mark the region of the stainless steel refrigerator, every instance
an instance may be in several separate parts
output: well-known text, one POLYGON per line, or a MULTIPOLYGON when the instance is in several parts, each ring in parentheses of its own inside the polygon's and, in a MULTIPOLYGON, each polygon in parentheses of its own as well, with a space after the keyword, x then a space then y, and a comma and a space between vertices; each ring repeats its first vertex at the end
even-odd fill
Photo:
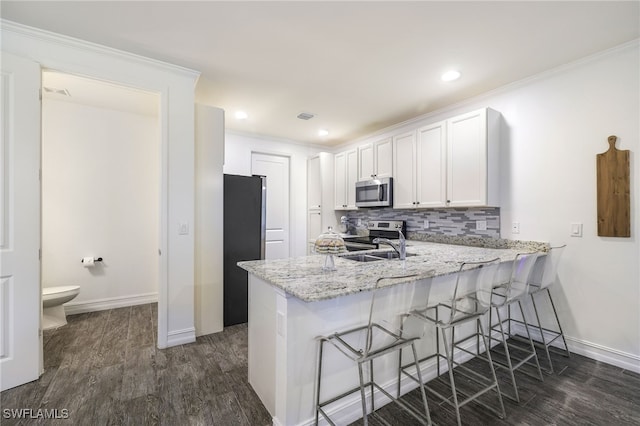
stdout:
POLYGON ((265 259, 266 207, 266 176, 243 176, 224 174, 224 269, 223 274, 224 278, 223 289, 224 327, 248 322, 248 273, 236 265, 238 261, 265 259))

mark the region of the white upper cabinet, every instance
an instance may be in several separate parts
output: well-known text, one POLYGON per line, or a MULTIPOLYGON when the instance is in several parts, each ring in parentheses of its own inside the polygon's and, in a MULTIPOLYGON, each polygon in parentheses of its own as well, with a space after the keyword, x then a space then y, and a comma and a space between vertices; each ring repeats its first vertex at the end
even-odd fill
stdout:
POLYGON ((362 145, 358 147, 358 181, 371 179, 373 177, 391 177, 393 174, 393 151, 392 138, 387 138, 382 140, 362 145))
POLYGON ((417 130, 416 153, 416 207, 428 208, 441 207, 445 206, 447 202, 447 172, 446 163, 447 155, 446 122, 439 122, 434 124, 423 127, 417 130))
POLYGON ((334 198, 334 155, 326 152, 321 152, 307 160, 307 237, 311 245, 320 234, 330 226, 335 227, 336 223, 333 204, 334 198))
POLYGON ((307 205, 308 209, 321 209, 322 205, 322 189, 323 191, 321 168, 319 155, 308 159, 307 170, 307 205))
POLYGON ((393 204, 394 208, 414 208, 416 199, 415 193, 416 179, 416 163, 415 159, 416 145, 416 133, 413 131, 393 137, 393 144, 394 151, 393 155, 395 175, 394 173, 394 185, 393 204))
POLYGON ((413 132, 402 134, 393 138, 394 178, 394 208, 417 208, 497 206, 499 199, 499 112, 486 108, 422 127, 413 132))
POLYGON ((465 114, 447 120, 447 206, 451 207, 484 206, 497 206, 499 201, 499 112, 485 108, 465 114))
POLYGON ((335 210, 345 210, 356 209, 355 202, 355 184, 358 179, 358 153, 356 149, 345 151, 335 155, 334 169, 335 195, 335 210))
POLYGON ((394 168, 395 172, 394 183, 394 208, 415 208, 442 207, 446 205, 446 126, 445 122, 440 122, 423 127, 417 130, 399 135, 394 138, 394 168))

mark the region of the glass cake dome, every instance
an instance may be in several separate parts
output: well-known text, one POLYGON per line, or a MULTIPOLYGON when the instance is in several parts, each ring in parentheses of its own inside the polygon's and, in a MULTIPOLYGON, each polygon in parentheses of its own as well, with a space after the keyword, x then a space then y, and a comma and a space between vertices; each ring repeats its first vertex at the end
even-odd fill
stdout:
POLYGON ((334 232, 330 226, 328 230, 319 236, 316 240, 314 246, 314 251, 319 254, 327 254, 323 266, 323 270, 327 270, 331 271, 336 270, 333 255, 345 252, 347 251, 343 240, 340 235, 334 232))

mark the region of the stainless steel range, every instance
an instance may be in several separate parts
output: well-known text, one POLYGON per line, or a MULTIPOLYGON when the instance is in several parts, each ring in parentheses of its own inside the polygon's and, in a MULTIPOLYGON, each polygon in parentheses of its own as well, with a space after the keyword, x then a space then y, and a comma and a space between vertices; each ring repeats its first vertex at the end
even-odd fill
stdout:
POLYGON ((405 221, 392 221, 372 220, 367 223, 367 228, 369 232, 369 236, 353 236, 343 237, 347 251, 357 251, 378 249, 380 246, 372 241, 377 238, 399 239, 399 230, 406 236, 406 225, 405 221))

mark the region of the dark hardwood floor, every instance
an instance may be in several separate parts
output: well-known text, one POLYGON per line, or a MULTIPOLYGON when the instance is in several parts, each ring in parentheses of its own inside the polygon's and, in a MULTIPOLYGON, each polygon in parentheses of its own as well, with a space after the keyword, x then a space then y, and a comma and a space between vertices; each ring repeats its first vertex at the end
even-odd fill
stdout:
POLYGON ((69 316, 67 326, 44 333, 44 353, 45 373, 39 380, 1 393, 0 402, 2 409, 34 409, 49 409, 68 410, 69 419, 47 420, 13 420, 2 417, 0 422, 3 426, 12 424, 123 425, 271 425, 271 417, 247 382, 247 325, 231 326, 220 333, 199 337, 195 343, 161 350, 156 348, 157 304, 136 306, 69 316))
MULTIPOLYGON (((503 398, 507 417, 503 420, 473 401, 461 408, 462 425, 528 425, 532 426, 547 425, 569 426, 574 425, 612 426, 631 425, 640 425, 640 378, 639 374, 574 354, 569 358, 563 356, 564 352, 551 348, 555 372, 551 375, 543 373, 543 383, 517 370, 516 376, 520 397, 520 403, 516 403, 507 398, 503 398)), ((416 424, 412 417, 390 402, 369 418, 369 424, 373 426, 384 424, 379 418, 396 425, 416 424)), ((457 424, 454 409, 448 404, 434 398, 427 394, 432 421, 439 426, 457 424)), ((508 372, 497 370, 499 386, 504 393, 513 394, 508 372)), ((419 391, 415 390, 402 397, 414 407, 420 407, 421 399, 419 391)), ((483 402, 495 407, 498 402, 494 392, 482 396, 483 402)), ((449 388, 433 381, 427 384, 444 394, 450 394, 449 388)), ((478 371, 488 372, 484 364, 472 359, 469 363, 478 371)), ((542 368, 547 367, 543 354, 538 352, 542 368)), ((459 386, 464 389, 465 384, 463 379, 459 386)), ((535 372, 526 365, 525 370, 535 372)), ((352 425, 362 425, 361 420, 352 425)), ((448 374, 443 377, 448 381, 448 374)))
MULTIPOLYGON (((162 350, 156 348, 157 308, 154 304, 69 316, 67 326, 44 334, 45 372, 40 380, 0 393, 1 412, 8 409, 49 409, 68 410, 69 419, 0 419, 2 425, 22 424, 103 425, 271 425, 271 418, 247 381, 247 327, 243 325, 226 328, 223 332, 201 337, 194 343, 162 350)), ((505 399, 507 418, 502 420, 473 403, 462 408, 464 425, 640 425, 640 375, 573 354, 570 359, 554 353, 555 375, 544 375, 544 383, 518 373, 517 378, 521 395, 520 405, 505 399)), ((380 416, 393 425, 409 425, 417 423, 393 404, 389 404, 370 417, 370 425, 381 424, 376 417, 380 416)), ((455 415, 450 407, 429 398, 432 418, 437 425, 456 425, 455 415)), ((419 403, 419 392, 413 391, 403 398, 411 404, 419 403)), ((499 373, 501 387, 508 392, 506 374, 499 373)))

